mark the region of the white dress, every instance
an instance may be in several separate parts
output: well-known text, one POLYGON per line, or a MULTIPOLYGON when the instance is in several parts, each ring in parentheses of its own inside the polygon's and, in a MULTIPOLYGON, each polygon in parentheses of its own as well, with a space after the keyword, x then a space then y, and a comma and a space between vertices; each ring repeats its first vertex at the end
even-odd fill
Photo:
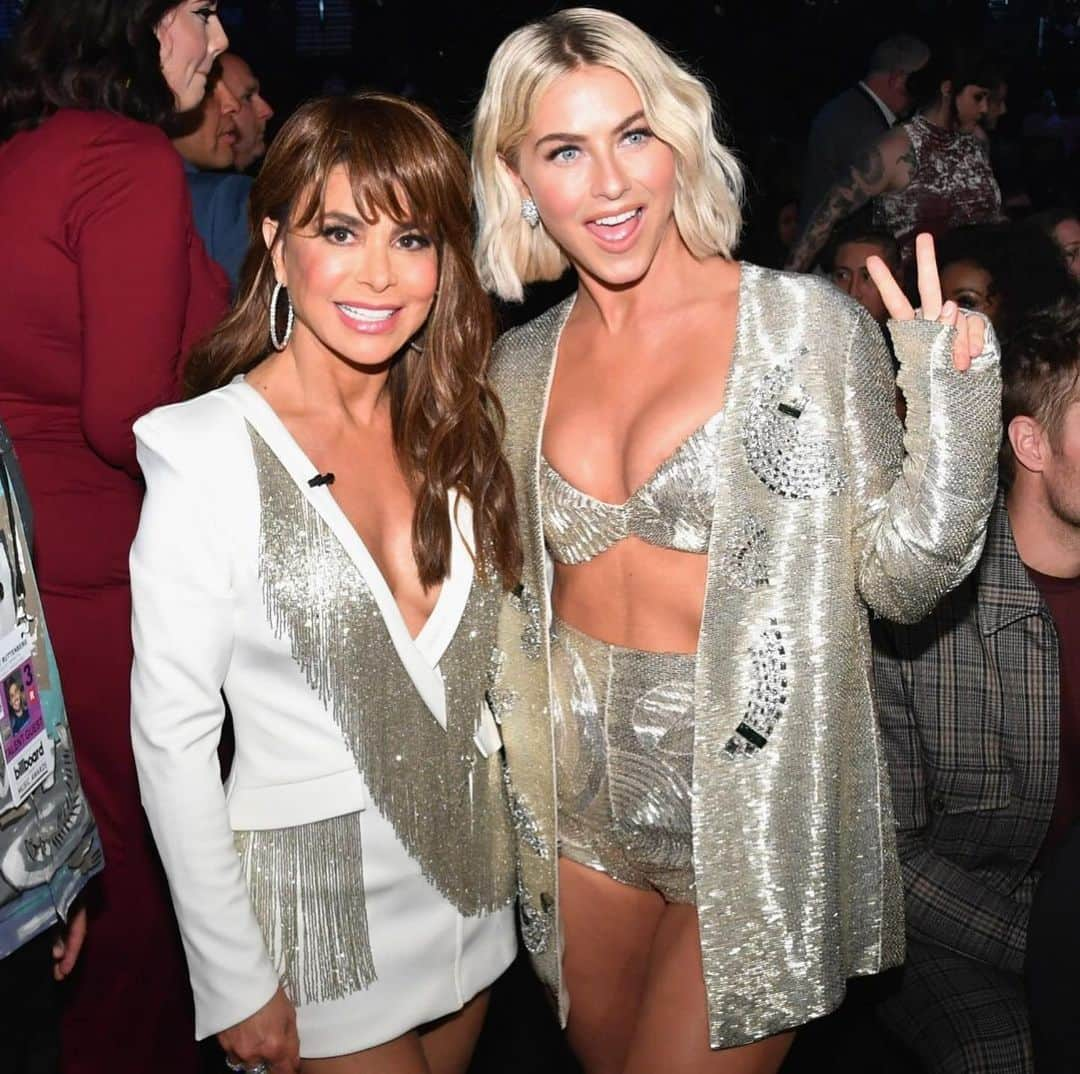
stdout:
POLYGON ((261 396, 241 379, 193 401, 153 411, 134 426, 147 492, 131 560, 135 657, 132 681, 133 740, 145 807, 167 871, 190 969, 200 1039, 230 1027, 262 1007, 282 982, 297 1007, 302 1056, 316 1059, 369 1048, 459 1008, 498 977, 514 958, 513 863, 498 731, 484 698, 483 677, 496 663, 493 612, 484 617, 486 592, 473 573, 470 505, 452 497, 452 567, 428 622, 414 641, 374 561, 326 486, 309 486, 317 471, 261 396), (221 782, 217 753, 226 699, 232 714, 237 750, 227 782, 221 782))

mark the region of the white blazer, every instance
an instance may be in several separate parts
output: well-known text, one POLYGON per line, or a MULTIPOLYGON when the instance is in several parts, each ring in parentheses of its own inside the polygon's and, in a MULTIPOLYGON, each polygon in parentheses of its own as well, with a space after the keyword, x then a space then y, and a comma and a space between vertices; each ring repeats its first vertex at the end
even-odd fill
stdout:
MULTIPOLYGON (((471 512, 465 499, 453 503, 451 570, 430 618, 414 641, 376 564, 327 487, 307 484, 318 473, 265 400, 241 378, 199 399, 154 410, 135 424, 138 457, 148 488, 130 560, 135 658, 132 676, 133 743, 144 804, 168 875, 189 963, 200 1038, 245 1019, 272 997, 279 983, 249 901, 232 832, 289 827, 365 809, 369 802, 364 780, 336 725, 292 657, 288 640, 276 637, 266 617, 259 576, 260 491, 246 422, 256 429, 355 562, 379 607, 396 652, 435 720, 446 725, 446 703, 439 663, 465 608, 473 578, 473 561, 464 534, 471 535, 471 512), (222 786, 217 752, 225 711, 222 689, 229 698, 237 748, 228 781, 222 786)), ((486 756, 500 747, 499 732, 485 707, 476 747, 486 756)))

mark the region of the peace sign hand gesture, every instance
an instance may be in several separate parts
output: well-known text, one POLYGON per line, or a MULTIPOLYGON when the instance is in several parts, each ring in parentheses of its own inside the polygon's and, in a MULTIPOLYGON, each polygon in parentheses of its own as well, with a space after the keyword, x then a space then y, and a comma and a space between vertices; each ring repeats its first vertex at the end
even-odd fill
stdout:
MULTIPOLYGON (((932 235, 922 232, 917 237, 915 244, 918 288, 921 304, 920 318, 953 327, 957 330, 953 345, 953 362, 956 370, 963 372, 969 369, 972 359, 982 353, 986 344, 985 322, 979 314, 962 314, 955 302, 950 301, 943 304, 940 280, 932 235)), ((887 310, 894 320, 911 320, 916 318, 916 313, 900 287, 880 257, 872 256, 867 259, 867 270, 878 289, 887 310)))

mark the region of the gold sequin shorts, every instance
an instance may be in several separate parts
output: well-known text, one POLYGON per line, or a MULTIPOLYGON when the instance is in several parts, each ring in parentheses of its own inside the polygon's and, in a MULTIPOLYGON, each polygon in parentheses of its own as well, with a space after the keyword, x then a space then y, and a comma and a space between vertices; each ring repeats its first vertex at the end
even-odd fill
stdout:
POLYGON ((670 902, 694 904, 691 804, 694 723, 693 712, 695 655, 691 654, 647 652, 606 644, 556 620, 552 640, 553 695, 556 737, 560 854, 628 885, 658 891, 670 902))

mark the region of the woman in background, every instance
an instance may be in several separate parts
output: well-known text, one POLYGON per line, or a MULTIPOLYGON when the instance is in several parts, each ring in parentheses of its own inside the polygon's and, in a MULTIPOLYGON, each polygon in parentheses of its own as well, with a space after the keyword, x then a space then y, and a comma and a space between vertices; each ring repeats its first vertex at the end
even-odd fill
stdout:
POLYGON ((1076 298, 1077 289, 1053 241, 1026 222, 1019 224, 978 225, 953 231, 942 240, 938 248, 943 296, 963 307, 983 314, 991 321, 999 338, 1005 341, 1024 318, 1063 299, 1076 298))
POLYGON ((177 396, 181 355, 222 315, 228 286, 194 234, 182 163, 158 124, 201 103, 208 67, 227 44, 214 4, 205 0, 36 0, 26 6, 0 95, 0 258, 7 267, 0 295, 0 412, 18 452, 35 515, 38 581, 52 636, 84 787, 100 830, 107 866, 88 894, 89 934, 64 1013, 62 1065, 67 1074, 114 1074, 127 1070, 190 1074, 197 1065, 186 976, 167 892, 142 810, 130 742, 131 611, 127 559, 143 493, 132 428, 136 417, 177 396))
POLYGON ((913 264, 915 236, 926 231, 937 239, 956 227, 1002 220, 1001 195, 982 144, 973 133, 989 107, 990 88, 1000 82, 1000 70, 985 54, 973 49, 934 50, 927 65, 909 77, 908 85, 918 108, 914 116, 881 136, 852 167, 850 174, 837 181, 814 211, 787 264, 796 271, 809 271, 837 225, 873 198, 873 223, 895 235, 905 266, 913 264))

